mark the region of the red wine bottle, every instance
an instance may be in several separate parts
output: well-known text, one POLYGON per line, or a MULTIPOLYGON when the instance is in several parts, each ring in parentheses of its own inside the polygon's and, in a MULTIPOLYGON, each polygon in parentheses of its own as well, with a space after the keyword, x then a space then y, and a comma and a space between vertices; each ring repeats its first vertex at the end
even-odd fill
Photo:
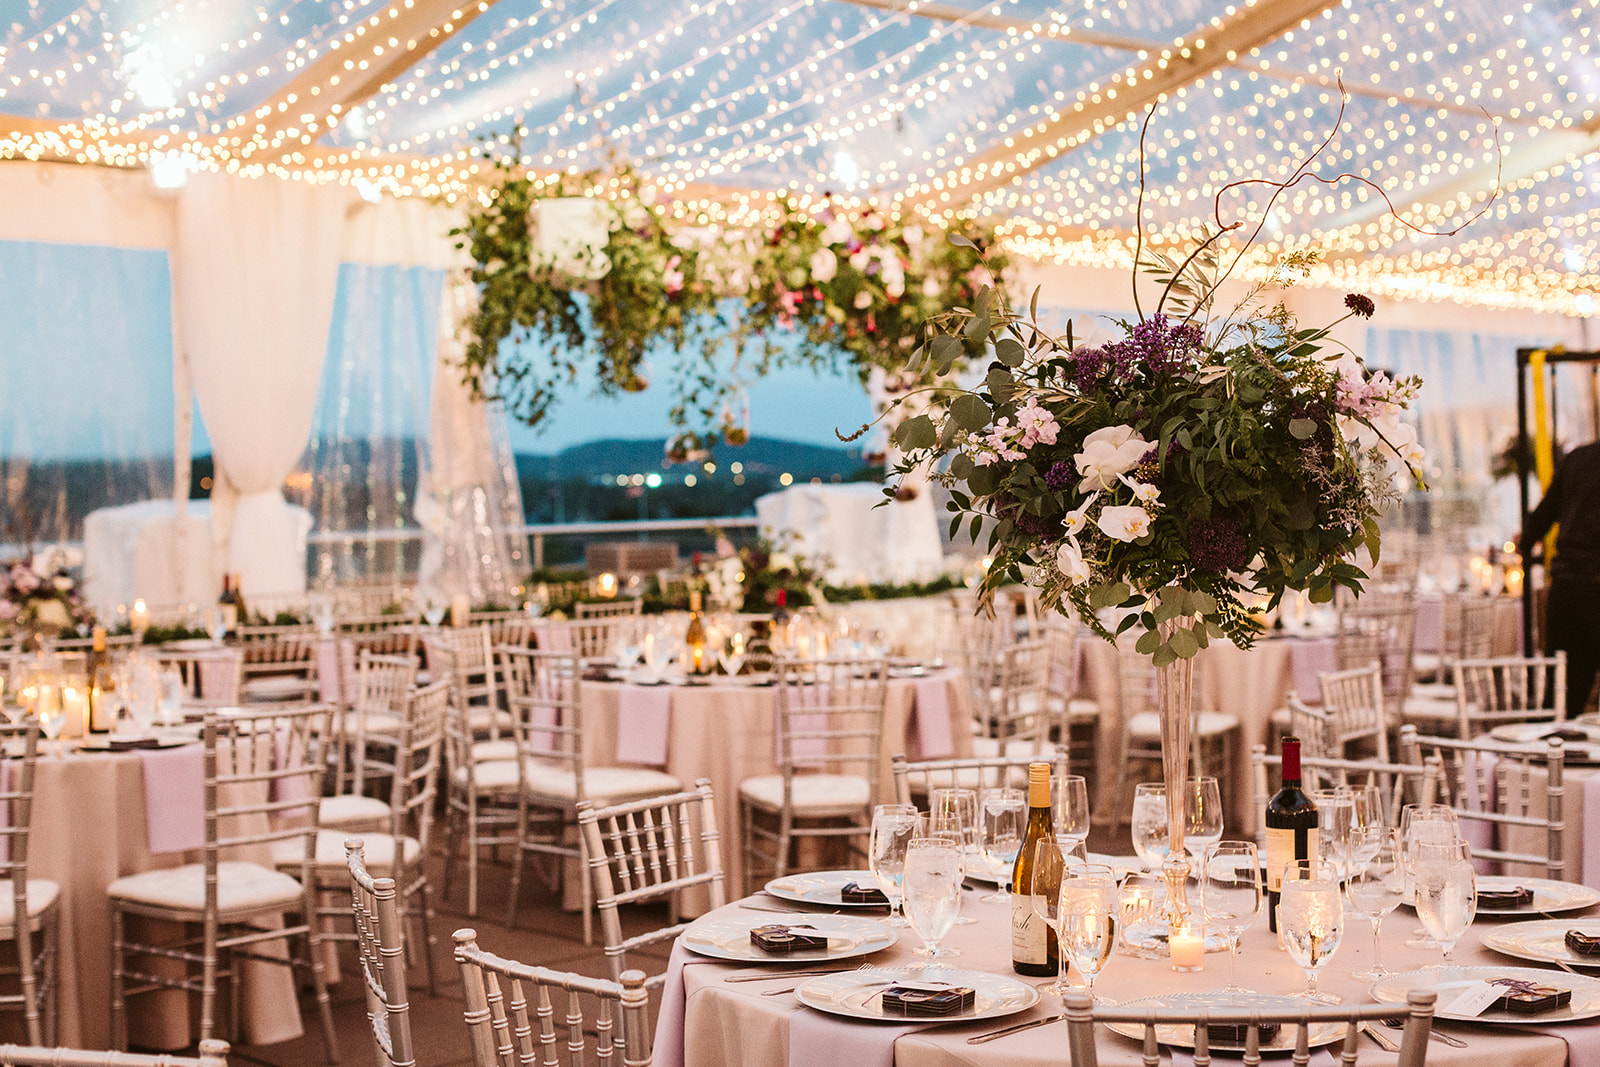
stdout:
POLYGON ((1265 826, 1269 929, 1277 931, 1276 910, 1280 896, 1284 868, 1291 862, 1316 858, 1317 852, 1318 813, 1315 804, 1302 789, 1300 739, 1286 736, 1281 743, 1282 786, 1268 802, 1265 813, 1265 826))

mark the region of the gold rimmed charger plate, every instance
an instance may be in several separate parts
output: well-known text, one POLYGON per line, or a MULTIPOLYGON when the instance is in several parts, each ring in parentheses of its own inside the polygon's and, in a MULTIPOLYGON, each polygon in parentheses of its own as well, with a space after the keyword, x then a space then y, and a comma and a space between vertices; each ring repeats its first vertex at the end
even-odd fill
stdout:
POLYGON ((769 913, 704 919, 693 924, 678 938, 685 947, 702 956, 736 962, 770 964, 811 963, 847 959, 871 954, 893 945, 899 939, 896 930, 884 922, 855 916, 796 912, 791 914, 769 913), (785 925, 810 928, 811 932, 828 938, 828 949, 779 954, 766 952, 751 943, 750 930, 768 925, 785 925))
POLYGON ((1439 992, 1434 1018, 1452 1021, 1536 1026, 1585 1020, 1600 1017, 1600 979, 1548 969, 1505 967, 1452 967, 1389 974, 1373 983, 1368 993, 1378 1002, 1405 1004, 1409 991, 1429 989, 1439 992), (1572 1003, 1556 1010, 1534 1014, 1523 1014, 1491 1009, 1475 1016, 1449 1012, 1448 1006, 1462 988, 1474 981, 1489 981, 1502 978, 1519 979, 1543 985, 1572 991, 1572 1003))
POLYGON ((802 1004, 820 1011, 854 1019, 905 1024, 939 1024, 1000 1018, 1027 1010, 1039 1002, 1040 994, 1033 986, 1005 975, 932 965, 924 967, 870 968, 813 978, 799 987, 794 994, 802 1004), (974 1004, 962 1013, 932 1017, 911 1017, 885 1013, 882 1006, 882 993, 900 980, 971 987, 974 991, 974 1004))
POLYGON ((1585 956, 1572 952, 1565 944, 1566 931, 1575 930, 1589 936, 1600 936, 1600 920, 1569 919, 1565 920, 1538 920, 1507 924, 1484 930, 1480 934, 1480 941, 1484 946, 1507 956, 1542 963, 1556 963, 1579 967, 1600 968, 1600 956, 1585 956))
MULTIPOLYGON (((1290 996, 1244 991, 1233 993, 1222 991, 1195 991, 1140 998, 1118 1003, 1119 1008, 1151 1007, 1198 1011, 1204 1009, 1284 1010, 1308 1007, 1306 1000, 1290 996)), ((1155 1027, 1158 1043, 1176 1048, 1191 1049, 1195 1046, 1193 1025, 1172 1024, 1155 1027)), ((1347 1025, 1340 1021, 1312 1023, 1308 1036, 1308 1047, 1315 1048, 1342 1040, 1347 1025)), ((1273 1041, 1260 1044, 1261 1053, 1294 1051, 1298 1038, 1298 1026, 1281 1026, 1273 1041)), ((1145 1027, 1142 1023, 1106 1023, 1107 1028, 1122 1036, 1142 1041, 1145 1027)), ((1244 1051, 1245 1045, 1208 1040, 1208 1048, 1213 1051, 1244 1051)))

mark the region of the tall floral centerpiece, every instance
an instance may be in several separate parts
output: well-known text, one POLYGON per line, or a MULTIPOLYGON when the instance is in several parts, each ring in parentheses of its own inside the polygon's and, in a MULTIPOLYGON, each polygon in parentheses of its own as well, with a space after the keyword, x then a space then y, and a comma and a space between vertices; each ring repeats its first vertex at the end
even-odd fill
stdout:
MULTIPOLYGON (((1089 348, 1042 330, 1033 314, 1016 313, 990 294, 947 315, 918 357, 941 362, 961 353, 990 365, 982 384, 943 396, 944 415, 908 418, 895 433, 908 458, 902 469, 930 464, 952 492, 952 532, 967 522, 974 536, 988 523, 992 564, 980 588, 985 604, 1003 581, 1024 581, 1038 588, 1042 608, 1072 612, 1107 641, 1129 632, 1159 670, 1164 773, 1170 810, 1169 886, 1180 915, 1188 866, 1183 844, 1193 656, 1214 639, 1248 647, 1259 632, 1253 611, 1294 589, 1327 603, 1339 585, 1357 591, 1365 575, 1354 557, 1358 549, 1378 560, 1378 516, 1410 483, 1421 487, 1425 456, 1403 415, 1421 383, 1368 369, 1356 354, 1328 345, 1330 327, 1303 329, 1269 292, 1307 270, 1309 258, 1298 254, 1225 313, 1214 313, 1217 274, 1209 240, 1183 264, 1158 256, 1145 261, 1167 281, 1155 309, 1119 323, 1115 340, 1089 348)), ((1371 317, 1373 300, 1355 293, 1345 298, 1346 316, 1371 317)))
POLYGON ((21 631, 33 637, 55 636, 67 630, 83 629, 93 624, 92 614, 82 599, 72 568, 82 564, 81 554, 63 548, 52 546, 0 566, 0 633, 21 631))

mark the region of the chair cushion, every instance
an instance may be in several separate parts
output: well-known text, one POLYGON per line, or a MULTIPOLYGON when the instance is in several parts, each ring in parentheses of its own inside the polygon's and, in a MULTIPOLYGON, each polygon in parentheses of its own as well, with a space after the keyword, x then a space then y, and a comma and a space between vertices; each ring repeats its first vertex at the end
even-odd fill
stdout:
POLYGON ((247 681, 242 689, 247 699, 264 702, 299 699, 303 698, 314 688, 315 683, 301 676, 289 675, 282 675, 257 678, 247 681))
MULTIPOLYGON (((218 864, 218 908, 223 912, 271 908, 296 909, 303 900, 301 884, 293 877, 254 863, 224 860, 218 864)), ((180 867, 149 871, 118 879, 107 887, 106 894, 113 899, 189 912, 202 912, 205 905, 205 869, 203 864, 190 864, 180 867)))
MULTIPOLYGON (((985 737, 975 737, 972 741, 972 756, 982 758, 1037 756, 1044 759, 1054 759, 1054 745, 1048 742, 1042 744, 1032 739, 1024 738, 1013 738, 1002 742, 999 738, 985 737)), ((1026 779, 1026 770, 1022 769, 1022 777, 1026 779)))
POLYGON ((492 709, 486 705, 473 705, 468 708, 467 723, 474 732, 484 732, 494 727, 504 734, 510 734, 515 726, 510 712, 492 709))
MULTIPOLYGON (((1198 735, 1204 738, 1226 733, 1241 726, 1240 718, 1232 714, 1206 711, 1198 715, 1198 735)), ((1137 713, 1125 722, 1125 730, 1132 737, 1142 739, 1159 739, 1161 734, 1159 713, 1152 711, 1137 713)))
MULTIPOLYGON (((515 791, 519 783, 517 764, 514 759, 502 759, 476 762, 473 768, 476 786, 480 792, 492 792, 515 791)), ((454 771, 452 777, 457 786, 464 788, 467 781, 467 767, 457 767, 454 771)))
MULTIPOLYGON (((871 787, 866 778, 857 775, 807 774, 794 776, 792 793, 794 810, 797 814, 813 817, 854 814, 862 811, 871 800, 871 787)), ((740 784, 740 794, 743 799, 766 810, 780 811, 783 800, 783 778, 780 773, 743 779, 740 784)))
MULTIPOLYGON (((49 909, 60 896, 60 886, 55 882, 43 879, 29 879, 27 883, 26 911, 29 918, 36 918, 49 909)), ((15 906, 13 884, 10 879, 0 880, 0 926, 9 927, 13 924, 15 917, 15 906)))
MULTIPOLYGON (((342 870, 347 868, 346 840, 356 836, 363 842, 365 866, 374 875, 387 875, 393 866, 395 838, 387 833, 365 833, 357 834, 335 831, 319 831, 316 837, 315 865, 319 868, 336 868, 342 870)), ((303 860, 304 847, 301 839, 290 839, 272 843, 272 854, 275 865, 285 870, 298 870, 303 860)), ((420 843, 411 837, 402 838, 402 854, 407 865, 416 864, 421 852, 420 843)))
POLYGON ((1456 689, 1453 684, 1443 683, 1417 683, 1412 686, 1409 696, 1413 698, 1418 698, 1436 701, 1447 701, 1453 704, 1456 700, 1456 689))
MULTIPOLYGON (((403 721, 401 716, 390 712, 368 711, 365 717, 366 735, 395 735, 400 732, 403 721)), ((352 737, 356 736, 358 725, 358 717, 354 712, 341 717, 339 728, 345 736, 352 737)))
POLYGON ((390 807, 386 802, 376 798, 356 795, 340 795, 323 798, 319 803, 318 826, 332 828, 364 826, 389 819, 390 807))
POLYGON ((477 741, 472 746, 472 755, 474 760, 480 762, 495 760, 514 761, 518 753, 518 747, 514 738, 503 737, 498 739, 477 741))
MULTIPOLYGON (((680 780, 674 776, 652 768, 613 766, 585 767, 584 780, 586 799, 601 806, 623 800, 674 793, 683 789, 680 780)), ((576 786, 574 773, 566 767, 529 760, 527 764, 527 791, 530 798, 576 803, 576 786)))
POLYGON ((1458 718, 1458 706, 1454 695, 1446 699, 1424 696, 1413 696, 1406 699, 1402 708, 1402 719, 1407 720, 1419 719, 1437 723, 1444 721, 1455 722, 1458 718))

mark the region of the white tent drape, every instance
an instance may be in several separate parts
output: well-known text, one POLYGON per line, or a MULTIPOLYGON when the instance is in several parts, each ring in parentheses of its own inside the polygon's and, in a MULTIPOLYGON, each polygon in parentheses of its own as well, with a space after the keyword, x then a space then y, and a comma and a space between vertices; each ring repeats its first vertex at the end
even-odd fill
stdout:
POLYGON ((463 354, 462 323, 474 306, 476 295, 464 271, 457 271, 447 280, 443 291, 438 356, 434 369, 431 446, 432 467, 419 491, 415 514, 425 533, 418 585, 430 595, 442 599, 464 592, 475 602, 509 602, 528 566, 524 536, 511 530, 523 522, 520 485, 500 406, 475 399, 461 380, 459 365, 463 354))
POLYGON ((216 462, 212 494, 214 565, 239 574, 245 595, 295 593, 305 590, 304 515, 292 512, 280 489, 305 447, 316 399, 337 280, 342 225, 348 193, 343 188, 277 180, 248 180, 204 171, 193 176, 178 199, 174 270, 178 325, 216 462))

